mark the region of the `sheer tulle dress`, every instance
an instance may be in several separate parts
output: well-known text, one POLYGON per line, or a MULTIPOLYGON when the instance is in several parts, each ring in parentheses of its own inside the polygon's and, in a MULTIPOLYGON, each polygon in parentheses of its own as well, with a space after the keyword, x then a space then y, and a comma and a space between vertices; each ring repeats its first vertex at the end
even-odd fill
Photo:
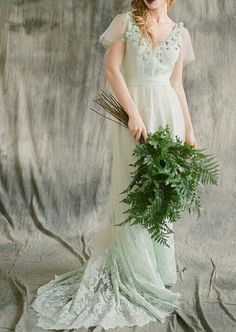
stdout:
MULTIPOLYGON (((181 302, 181 294, 170 290, 167 286, 175 285, 177 278, 174 239, 174 233, 169 238, 169 247, 154 242, 147 231, 139 225, 131 225, 127 224, 120 227, 114 226, 124 220, 126 207, 125 203, 119 203, 122 197, 120 193, 125 189, 131 180, 129 164, 133 162, 132 152, 136 144, 126 128, 112 122, 112 153, 111 188, 100 230, 97 235, 91 256, 86 264, 76 269, 60 275, 55 275, 52 280, 38 288, 36 296, 31 306, 38 314, 38 320, 37 325, 45 329, 68 329, 100 325, 105 329, 127 326, 143 326, 151 321, 157 321, 164 322, 181 302)), ((172 130, 172 134, 184 139, 185 135, 184 117, 179 100, 175 91, 170 84, 170 78, 175 64, 182 51, 184 59, 184 65, 196 59, 194 53, 189 32, 182 22, 178 22, 165 40, 160 42, 157 47, 153 47, 147 38, 141 35, 139 28, 133 20, 130 10, 115 16, 109 26, 100 37, 100 41, 106 49, 114 40, 121 38, 126 42, 126 50, 121 69, 130 93, 137 106, 148 132, 155 132, 159 126, 169 124, 172 130)), ((107 90, 111 91, 107 82, 107 90)))

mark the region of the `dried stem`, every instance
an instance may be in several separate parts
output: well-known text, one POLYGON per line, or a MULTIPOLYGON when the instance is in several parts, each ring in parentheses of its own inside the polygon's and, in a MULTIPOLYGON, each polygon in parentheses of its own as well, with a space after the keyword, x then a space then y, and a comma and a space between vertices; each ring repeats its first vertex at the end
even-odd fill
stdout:
POLYGON ((103 90, 100 90, 102 91, 98 93, 98 97, 92 100, 99 105, 102 109, 110 114, 120 122, 118 122, 110 118, 103 115, 92 108, 89 108, 94 111, 98 114, 103 116, 108 119, 121 125, 127 128, 128 128, 128 119, 129 119, 128 115, 125 111, 121 104, 119 102, 111 93, 107 93, 103 90))

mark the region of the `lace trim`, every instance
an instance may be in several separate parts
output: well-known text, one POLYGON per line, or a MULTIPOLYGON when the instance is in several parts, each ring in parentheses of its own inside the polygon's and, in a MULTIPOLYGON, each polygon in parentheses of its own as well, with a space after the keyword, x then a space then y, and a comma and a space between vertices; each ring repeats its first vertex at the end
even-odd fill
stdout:
POLYGON ((86 328, 99 325, 105 329, 129 326, 138 326, 142 327, 152 321, 159 321, 164 322, 166 317, 170 315, 179 304, 180 293, 173 293, 167 289, 159 290, 160 294, 156 296, 151 292, 147 292, 141 288, 137 288, 132 282, 131 278, 125 278, 125 273, 122 262, 118 260, 115 252, 106 250, 103 254, 93 259, 89 259, 88 263, 80 268, 61 275, 56 275, 55 278, 48 283, 38 288, 35 300, 30 306, 38 313, 38 321, 37 326, 47 329, 69 329, 82 327, 86 328), (169 301, 160 299, 163 297, 162 292, 166 292, 169 301))

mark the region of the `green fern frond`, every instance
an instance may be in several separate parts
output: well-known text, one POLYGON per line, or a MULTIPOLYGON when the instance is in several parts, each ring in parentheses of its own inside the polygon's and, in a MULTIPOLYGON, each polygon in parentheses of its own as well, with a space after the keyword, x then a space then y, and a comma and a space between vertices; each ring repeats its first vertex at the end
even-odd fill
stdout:
MULTIPOLYGON (((143 226, 150 234, 153 239, 159 243, 169 247, 168 240, 170 234, 173 233, 167 222, 173 223, 180 219, 184 212, 196 213, 199 220, 201 213, 201 208, 200 197, 197 193, 198 187, 207 184, 217 185, 219 177, 219 165, 214 156, 206 152, 205 148, 196 149, 192 146, 181 140, 177 135, 173 138, 172 132, 168 123, 165 127, 159 126, 155 133, 148 133, 148 137, 145 144, 143 137, 139 140, 132 154, 135 160, 130 166, 131 181, 127 186, 119 195, 126 195, 119 201, 127 204, 130 207, 122 213, 127 215, 123 221, 115 226, 121 226, 128 223, 132 225, 138 224, 143 226)), ((116 122, 128 128, 128 115, 115 97, 102 91, 94 101, 117 120, 116 122)))

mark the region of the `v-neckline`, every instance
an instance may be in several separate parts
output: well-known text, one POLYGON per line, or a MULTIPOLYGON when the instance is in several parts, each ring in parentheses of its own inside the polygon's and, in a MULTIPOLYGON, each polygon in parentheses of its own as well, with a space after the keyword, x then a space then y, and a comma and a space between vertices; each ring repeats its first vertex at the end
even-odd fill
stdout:
POLYGON ((148 41, 153 49, 157 48, 159 45, 160 44, 164 43, 169 40, 172 35, 172 34, 176 28, 178 24, 179 23, 175 23, 174 27, 173 27, 169 33, 168 33, 166 38, 162 40, 157 40, 154 44, 154 45, 152 44, 154 43, 150 42, 150 40, 145 36, 148 41), (155 44, 157 46, 154 46, 155 44))
POLYGON ((144 38, 153 50, 157 49, 160 45, 166 42, 168 42, 175 30, 179 24, 177 21, 174 26, 171 31, 170 31, 165 39, 161 40, 160 40, 156 43, 156 46, 154 46, 152 42, 146 37, 148 36, 143 35, 141 31, 139 26, 138 25, 134 20, 132 16, 132 13, 129 12, 129 15, 133 23, 137 28, 141 37, 144 38))

